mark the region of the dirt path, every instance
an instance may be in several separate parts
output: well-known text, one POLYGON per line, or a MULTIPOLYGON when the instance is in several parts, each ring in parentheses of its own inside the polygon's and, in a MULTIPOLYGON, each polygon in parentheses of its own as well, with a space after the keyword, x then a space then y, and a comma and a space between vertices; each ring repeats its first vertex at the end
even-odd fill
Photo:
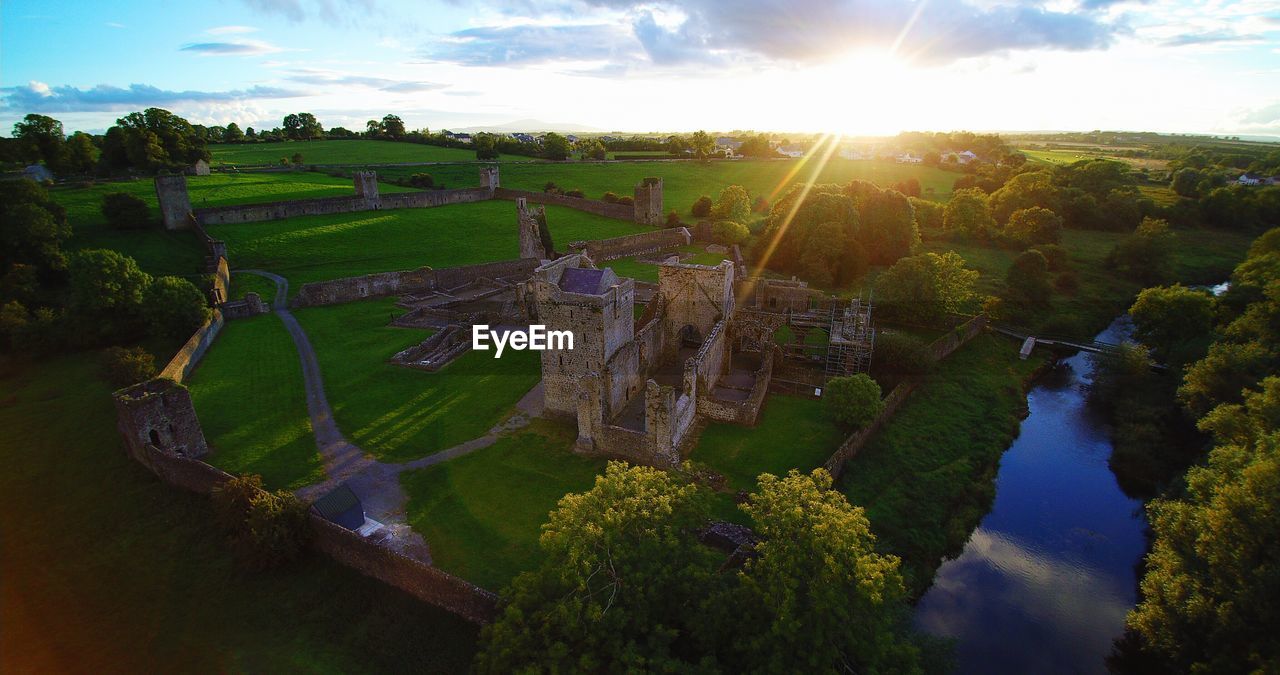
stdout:
POLYGON ((399 481, 400 472, 435 465, 492 445, 502 434, 524 426, 542 411, 542 386, 540 382, 517 403, 517 413, 491 429, 483 436, 419 459, 404 463, 381 462, 345 438, 336 424, 325 393, 322 376, 315 352, 304 330, 288 308, 288 281, 279 275, 261 270, 236 270, 270 279, 277 285, 271 310, 281 319, 293 340, 301 361, 308 411, 317 447, 324 461, 326 480, 297 490, 298 497, 313 501, 345 482, 362 501, 367 515, 391 529, 396 548, 430 563, 429 550, 425 541, 408 526, 405 509, 408 499, 399 481))

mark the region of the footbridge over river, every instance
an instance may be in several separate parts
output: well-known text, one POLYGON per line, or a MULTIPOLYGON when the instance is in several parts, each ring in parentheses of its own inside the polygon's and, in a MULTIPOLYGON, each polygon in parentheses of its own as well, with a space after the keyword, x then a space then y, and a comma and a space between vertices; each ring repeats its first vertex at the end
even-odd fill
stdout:
MULTIPOLYGON (((1022 346, 1019 353, 1021 359, 1027 359, 1031 354, 1036 346, 1041 345, 1075 351, 1080 351, 1098 354, 1110 354, 1118 352, 1122 348, 1120 344, 1105 342, 1087 338, 1041 334, 1035 335, 1027 329, 1006 325, 994 325, 990 327, 995 331, 1022 341, 1022 346)), ((1165 365, 1152 361, 1151 365, 1152 369, 1162 372, 1167 369, 1165 365)))

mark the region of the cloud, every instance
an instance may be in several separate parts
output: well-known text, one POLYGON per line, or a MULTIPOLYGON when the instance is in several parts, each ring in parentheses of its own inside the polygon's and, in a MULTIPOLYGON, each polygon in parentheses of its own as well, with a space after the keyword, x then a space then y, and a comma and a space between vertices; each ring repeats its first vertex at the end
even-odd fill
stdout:
POLYGON ((381 87, 381 90, 386 92, 401 93, 412 93, 439 90, 449 86, 443 84, 424 82, 407 81, 381 87))
POLYGON ((1252 111, 1242 117, 1240 121, 1244 124, 1251 125, 1274 126, 1280 126, 1280 103, 1276 103, 1252 111))
POLYGON ((810 63, 863 47, 888 48, 895 45, 899 54, 921 63, 944 64, 960 59, 1017 50, 1053 49, 1075 51, 1106 49, 1126 27, 1120 23, 1103 21, 1091 12, 1054 11, 1037 4, 1009 5, 963 0, 922 0, 916 4, 899 0, 741 0, 732 4, 716 0, 653 1, 649 0, 584 0, 585 4, 611 20, 586 25, 580 15, 564 15, 559 5, 544 5, 541 11, 522 1, 508 6, 511 12, 525 11, 526 25, 503 24, 460 30, 422 51, 426 57, 472 65, 520 64, 556 61, 608 59, 613 62, 641 61, 659 65, 745 63, 756 61, 810 63), (547 22, 562 16, 574 16, 557 24, 547 22))
POLYGON ((1170 47, 1197 46, 1201 45, 1256 42, 1264 40, 1260 35, 1253 35, 1239 34, 1226 30, 1216 30, 1196 33, 1188 33, 1174 36, 1161 42, 1161 46, 1170 47))
POLYGON ((449 85, 431 82, 398 80, 371 76, 358 75, 337 71, 305 68, 289 71, 284 75, 285 79, 295 82, 314 85, 333 85, 366 87, 394 93, 408 93, 429 91, 443 89, 449 85))
POLYGON ((298 23, 312 18, 316 18, 327 23, 339 25, 357 23, 376 10, 375 0, 243 0, 246 5, 255 11, 267 15, 279 16, 291 22, 298 23))
POLYGON ((110 21, 104 24, 108 27, 118 29, 124 29, 128 27, 124 24, 118 22, 110 21))
POLYGON ((1118 5, 1131 3, 1136 4, 1147 4, 1152 0, 1081 0, 1080 5, 1081 9, 1088 9, 1092 10, 1099 9, 1106 9, 1118 5))
POLYGON ((206 31, 207 34, 215 35, 234 34, 242 34, 256 32, 260 29, 250 26, 230 25, 211 28, 206 31))
POLYGON ((192 52, 207 56, 239 56, 277 53, 286 50, 282 48, 263 41, 251 40, 242 40, 231 42, 208 42, 187 44, 180 48, 180 51, 192 52))
POLYGON ((28 85, 0 88, 0 109, 27 112, 81 112, 126 110, 149 106, 172 105, 176 103, 211 103, 280 98, 293 98, 311 95, 306 92, 266 86, 256 86, 245 89, 216 92, 212 91, 186 90, 182 91, 164 90, 150 85, 132 84, 125 88, 104 84, 82 89, 68 85, 51 87, 43 82, 32 81, 28 85))

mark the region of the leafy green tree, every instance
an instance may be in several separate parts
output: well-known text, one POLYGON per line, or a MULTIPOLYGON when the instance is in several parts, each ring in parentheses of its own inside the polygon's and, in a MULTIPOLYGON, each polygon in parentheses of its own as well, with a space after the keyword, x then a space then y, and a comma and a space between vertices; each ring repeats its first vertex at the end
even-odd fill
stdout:
POLYGON ((169 111, 158 108, 149 108, 141 112, 133 112, 117 120, 117 124, 109 129, 104 139, 102 160, 109 166, 119 168, 131 167, 140 169, 155 170, 170 167, 186 167, 201 159, 210 159, 204 136, 185 119, 169 111))
POLYGON ((231 122, 227 126, 224 132, 223 141, 227 143, 239 143, 245 141, 245 134, 235 122, 231 122))
POLYGON ((1240 402, 1244 389, 1251 386, 1280 365, 1280 359, 1271 346, 1256 342, 1239 343, 1225 342, 1215 342, 1209 348, 1205 357, 1188 367, 1181 386, 1178 390, 1179 399, 1191 414, 1198 418, 1219 404, 1240 402))
POLYGON ((545 158, 558 161, 567 159, 571 151, 571 143, 563 136, 554 132, 549 132, 543 138, 543 155, 545 158))
POLYGON ((1005 236, 1023 246, 1032 246, 1040 244, 1056 244, 1060 242, 1063 222, 1062 218, 1049 209, 1038 207, 1031 207, 1014 211, 1010 216, 1003 232, 1005 236))
POLYGON ((150 329, 153 334, 176 338, 189 336, 209 319, 211 313, 204 295, 196 286, 186 279, 170 276, 164 276, 155 279, 147 286, 143 294, 144 316, 150 329))
POLYGON ((1006 274, 1006 299, 1024 307, 1043 307, 1049 304, 1053 290, 1051 285, 1047 259, 1038 250, 1029 250, 1021 253, 1013 260, 1006 274))
POLYGON ((496 622, 482 630, 482 648, 474 667, 479 672, 595 672, 606 670, 685 671, 692 667, 681 656, 692 653, 702 630, 703 600, 725 581, 714 574, 718 556, 690 534, 707 522, 707 504, 701 489, 678 481, 670 474, 656 469, 611 462, 590 491, 563 496, 543 530, 539 542, 544 560, 535 571, 522 573, 505 592, 506 604, 496 622))
POLYGON ((1280 429, 1276 428, 1280 403, 1280 378, 1268 377, 1239 404, 1219 406, 1200 422, 1201 429, 1212 434, 1216 442, 1206 465, 1188 470, 1184 496, 1156 499, 1147 508, 1154 538, 1141 585, 1141 601, 1129 615, 1127 624, 1142 636, 1145 647, 1160 659, 1169 672, 1267 672, 1280 663, 1280 640, 1274 628, 1280 624, 1280 567, 1273 562, 1280 559, 1280 508, 1280 429))
POLYGON ((909 201, 914 210, 915 218, 919 228, 936 229, 943 229, 943 222, 944 206, 934 201, 917 197, 909 197, 909 201))
MULTIPOLYGON (((749 229, 743 224, 731 221, 723 220, 715 223, 712 227, 712 237, 719 243, 729 246, 745 243, 750 235, 749 229)), ((678 226, 678 215, 676 221, 678 226)))
POLYGON ((261 477, 256 475, 235 477, 214 488, 211 495, 217 519, 227 537, 233 551, 244 565, 259 570, 279 568, 302 557, 311 538, 308 506, 287 490, 267 491, 263 488, 261 477))
POLYGON ((696 200, 691 208, 691 216, 702 218, 706 218, 711 216, 713 201, 709 196, 703 195, 696 200))
POLYGON ((411 175, 409 181, 411 186, 421 189, 428 189, 434 187, 434 179, 431 174, 419 172, 411 175))
POLYGON ((1208 292, 1176 284, 1168 287, 1153 287, 1142 290, 1128 312, 1134 323, 1134 334, 1141 343, 1151 348, 1161 361, 1182 364, 1197 360, 1203 356, 1213 336, 1214 320, 1214 300, 1208 292))
POLYGON ((592 138, 583 140, 578 143, 578 151, 583 159, 592 160, 605 160, 607 157, 607 151, 604 145, 599 139, 592 138))
POLYGON ((60 162, 65 137, 62 122, 51 117, 38 114, 27 114, 22 121, 13 125, 13 137, 18 140, 19 155, 24 162, 43 162, 48 166, 53 167, 60 162))
POLYGON ((865 428, 883 411, 884 407, 880 386, 866 374, 859 373, 852 376, 831 378, 827 383, 823 395, 824 409, 828 417, 839 424, 854 430, 865 428))
POLYGON ((103 196, 100 209, 109 224, 116 229, 142 229, 149 226, 151 219, 150 209, 145 201, 132 194, 120 192, 112 192, 103 196))
POLYGON ((1053 210, 1057 207, 1059 199, 1059 188, 1054 182, 1054 175, 1050 170, 1020 173, 1010 178, 1002 187, 991 194, 989 200, 992 216, 999 223, 1008 223, 1013 214, 1017 211, 1036 207, 1053 210))
POLYGON ((986 238, 995 227, 995 222, 989 211, 986 194, 977 189, 963 189, 956 191, 944 208, 943 221, 944 230, 979 239, 986 238))
POLYGON ((65 209, 52 200, 42 186, 28 179, 9 181, 0 181, 0 276, 6 275, 17 265, 30 265, 46 277, 52 272, 66 270, 67 261, 61 247, 73 234, 67 221, 65 209))
POLYGON ((100 155, 100 151, 94 142, 93 137, 86 133, 77 131, 67 139, 60 162, 62 171, 77 174, 88 174, 93 172, 97 165, 100 155))
POLYGON ((405 126, 401 118, 395 115, 387 114, 378 125, 378 130, 380 134, 392 140, 401 140, 406 134, 405 126))
POLYGON ((742 507, 752 518, 754 529, 763 539, 741 573, 740 601, 732 604, 735 639, 730 641, 738 659, 731 671, 780 672, 920 672, 918 649, 907 636, 905 592, 896 557, 877 553, 875 538, 862 508, 851 506, 841 492, 832 489, 832 478, 824 469, 817 469, 807 476, 792 470, 785 479, 766 474, 759 477, 759 488, 742 507))
POLYGON ((886 387, 885 380, 891 378, 895 379, 907 376, 918 376, 928 373, 935 364, 935 359, 924 342, 915 336, 900 332, 879 332, 876 336, 871 368, 873 376, 886 387))
POLYGON ((1135 232, 1118 242, 1108 256, 1107 263, 1123 275, 1140 282, 1148 284, 1160 283, 1172 276, 1174 236, 1170 229, 1167 221, 1148 217, 1144 219, 1135 232))
POLYGON ((705 131, 699 130, 690 135, 689 139, 689 146, 693 151, 695 156, 699 159, 707 159, 715 150, 715 139, 705 131))
POLYGON ((305 112, 298 114, 299 123, 298 138, 304 140, 310 140, 324 137, 324 130, 321 124, 313 114, 305 112))
POLYGON ((750 219, 751 211, 751 202, 748 192, 740 185, 729 185, 722 189, 712 209, 711 216, 721 220, 727 220, 739 223, 745 223, 750 219))
POLYGON ((282 121, 282 127, 285 133, 286 137, 292 140, 298 140, 302 138, 302 122, 300 116, 296 114, 289 114, 284 117, 282 121))
POLYGON ((966 268, 964 259, 952 250, 943 254, 925 253, 901 259, 877 278, 875 291, 880 303, 893 314, 906 319, 926 323, 936 322, 952 313, 961 312, 975 296, 975 287, 980 273, 966 268))
POLYGON ((75 252, 70 261, 70 298, 69 307, 78 327, 77 339, 88 344, 126 340, 138 337, 143 333, 142 307, 144 294, 152 277, 139 269, 135 260, 112 250, 91 249, 75 252))
POLYGON ((855 200, 858 206, 860 227, 858 231, 857 238, 872 264, 889 265, 901 258, 910 255, 921 241, 913 209, 907 197, 897 191, 878 189, 855 200))
POLYGON ((117 346, 113 346, 105 350, 103 360, 104 376, 110 385, 118 389, 148 380, 156 376, 158 372, 155 361, 155 357, 144 348, 140 346, 126 348, 117 346))
POLYGON ((492 134, 484 133, 480 133, 473 136, 473 145, 475 149, 477 159, 482 160, 493 160, 499 158, 499 152, 497 148, 496 138, 492 134))

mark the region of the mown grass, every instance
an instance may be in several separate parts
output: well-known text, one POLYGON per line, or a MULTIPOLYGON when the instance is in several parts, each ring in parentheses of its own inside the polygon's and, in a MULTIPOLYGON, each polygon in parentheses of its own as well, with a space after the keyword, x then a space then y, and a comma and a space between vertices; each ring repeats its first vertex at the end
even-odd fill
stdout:
POLYGON ((884 550, 901 557, 909 587, 917 594, 927 587, 943 557, 958 552, 990 507, 999 459, 1014 437, 1025 408, 1024 384, 1040 363, 1020 360, 1014 342, 988 334, 979 336, 938 365, 874 438, 847 464, 838 488, 854 503, 864 507, 884 550))
POLYGON ((401 474, 401 482, 410 499, 407 510, 410 525, 430 543, 434 565, 491 590, 500 591, 520 572, 534 568, 542 557, 537 544, 542 525, 563 494, 588 490, 606 465, 605 460, 580 457, 570 452, 576 433, 573 427, 537 419, 525 428, 503 437, 488 447, 438 465, 401 474))
POLYGON ((303 309, 295 312, 317 354, 327 394, 337 424, 349 440, 384 461, 401 462, 419 458, 481 436, 510 413, 516 402, 540 380, 538 352, 506 350, 501 359, 495 359, 492 352, 468 352, 440 371, 430 372, 393 365, 388 360, 397 352, 430 336, 428 331, 387 326, 392 316, 403 312, 395 307, 393 297, 332 306, 303 309))
POLYGON ((293 341, 279 318, 272 313, 228 322, 188 383, 205 435, 214 450, 206 461, 233 474, 260 474, 268 487, 296 489, 324 479, 323 463, 316 447, 308 415, 301 366, 293 341))
MULTIPOLYGON (((612 268, 618 276, 653 283, 658 283, 658 265, 631 257, 597 263, 601 267, 612 268)), ((681 262, 691 264, 710 265, 715 266, 727 257, 723 254, 707 252, 703 246, 693 245, 680 247, 679 252, 694 254, 681 262)))
MULTIPOLYGON (((692 204, 701 195, 709 195, 714 199, 725 186, 736 184, 745 187, 753 198, 761 194, 772 201, 795 183, 810 180, 819 161, 815 158, 802 160, 758 160, 718 161, 703 163, 689 161, 665 162, 503 164, 500 171, 501 185, 515 189, 542 190, 547 181, 554 182, 565 190, 582 189, 588 198, 599 199, 608 190, 625 197, 632 195, 635 185, 645 177, 656 176, 664 179, 664 211, 674 210, 688 218, 692 204)), ((853 161, 833 157, 817 176, 817 181, 841 183, 856 179, 868 180, 885 187, 912 177, 919 180, 928 198, 949 199, 954 181, 961 175, 933 167, 900 164, 890 161, 853 161)), ((475 166, 440 166, 429 169, 435 180, 453 187, 475 185, 477 180, 475 166)), ((411 168, 379 168, 380 176, 406 177, 415 171, 411 168)))
POLYGON ((281 158, 291 159, 295 153, 302 153, 304 164, 362 164, 428 162, 465 162, 477 160, 474 150, 449 148, 402 142, 371 140, 314 140, 310 141, 209 145, 214 165, 278 165, 281 158))
POLYGON ((0 454, 0 507, 7 515, 0 520, 0 672, 370 672, 407 671, 458 672, 466 670, 474 649, 477 630, 460 620, 317 556, 279 573, 254 574, 237 567, 213 526, 209 500, 166 486, 125 455, 117 433, 109 388, 98 379, 99 356, 84 352, 0 373, 0 454))
POLYGON ((789 396, 772 395, 767 398, 757 426, 753 428, 723 423, 710 423, 704 430, 690 458, 705 465, 726 476, 732 489, 751 490, 755 488, 757 476, 765 472, 784 477, 791 468, 807 472, 823 464, 843 441, 845 434, 824 415, 821 401, 789 396))
MULTIPOLYGON (((294 292, 302 283, 376 272, 412 269, 424 266, 446 267, 517 258, 519 254, 514 206, 511 201, 497 200, 424 209, 409 209, 302 217, 276 221, 229 224, 209 227, 211 234, 229 242, 229 256, 235 267, 266 269, 289 278, 294 292)), ((552 205, 546 208, 550 230, 557 247, 562 248, 570 241, 606 238, 648 231, 653 229, 552 205)))
POLYGON ((242 299, 246 293, 254 292, 270 307, 276 295, 276 287, 273 281, 262 276, 241 272, 232 272, 231 281, 228 293, 228 300, 242 299))

